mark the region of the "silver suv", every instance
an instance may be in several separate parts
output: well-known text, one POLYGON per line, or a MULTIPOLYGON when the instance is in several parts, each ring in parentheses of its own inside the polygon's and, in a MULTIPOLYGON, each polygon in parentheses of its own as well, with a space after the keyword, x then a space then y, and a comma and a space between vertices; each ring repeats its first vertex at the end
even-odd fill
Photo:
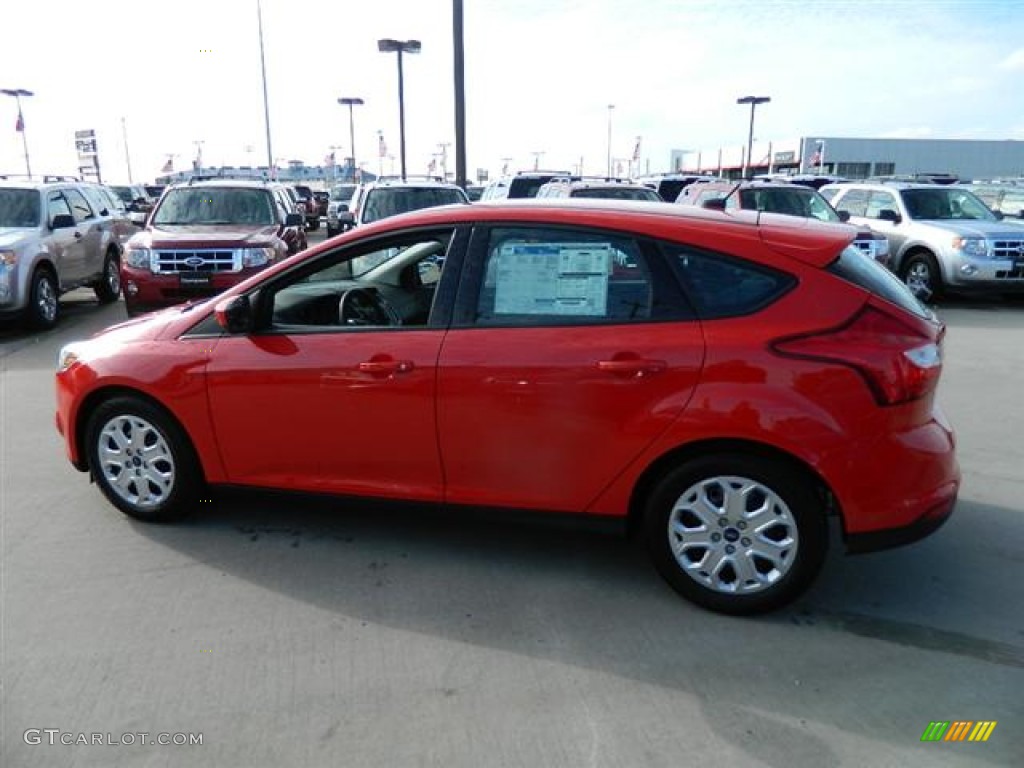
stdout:
POLYGON ((127 226, 125 215, 108 189, 92 183, 72 181, 24 181, 0 180, 0 316, 20 318, 34 329, 51 329, 58 321, 60 294, 82 286, 91 286, 102 304, 116 301, 121 291, 120 263, 127 226))
POLYGON ((864 224, 888 238, 893 269, 919 298, 926 300, 940 297, 945 290, 986 290, 1002 292, 1024 291, 1024 228, 1004 221, 966 188, 945 184, 891 183, 850 183, 824 186, 820 191, 839 212, 848 212, 851 222, 864 224))

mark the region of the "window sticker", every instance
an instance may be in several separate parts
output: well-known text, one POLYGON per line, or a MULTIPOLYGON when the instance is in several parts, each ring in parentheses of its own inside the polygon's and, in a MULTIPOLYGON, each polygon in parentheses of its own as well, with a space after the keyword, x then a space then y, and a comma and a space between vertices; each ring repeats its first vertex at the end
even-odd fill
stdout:
POLYGON ((572 243, 538 244, 504 243, 493 257, 496 263, 495 314, 590 316, 605 316, 607 309, 608 284, 611 271, 612 253, 611 243, 572 243))

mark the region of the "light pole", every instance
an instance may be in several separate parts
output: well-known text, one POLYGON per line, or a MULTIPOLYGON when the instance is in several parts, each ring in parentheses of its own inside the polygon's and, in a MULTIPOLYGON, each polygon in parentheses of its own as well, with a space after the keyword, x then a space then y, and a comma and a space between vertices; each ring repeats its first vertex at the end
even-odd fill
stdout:
POLYGON ((754 124, 754 116, 756 105, 770 102, 770 97, 747 96, 737 99, 737 104, 743 105, 750 104, 750 117, 747 150, 743 163, 742 174, 742 178, 747 178, 748 173, 748 169, 751 165, 750 158, 752 147, 754 124))
POLYGON ((272 172, 273 164, 273 157, 271 145, 271 137, 269 113, 269 106, 266 74, 265 57, 263 37, 262 14, 260 0, 257 0, 260 57, 261 61, 262 84, 265 120, 265 130, 268 171, 272 172))
POLYGON ((401 177, 404 182, 406 178, 406 158, 405 135, 403 58, 404 53, 414 54, 421 52, 421 43, 417 40, 400 41, 392 39, 378 39, 378 48, 380 52, 397 52, 400 125, 400 149, 401 177))
POLYGON ((607 176, 612 177, 612 116, 615 105, 610 103, 607 108, 608 112, 607 141, 607 176))
POLYGON ((348 106, 349 110, 350 124, 350 135, 351 169, 353 180, 355 180, 355 169, 357 165, 356 156, 357 158, 354 141, 354 128, 353 107, 357 105, 364 105, 363 99, 356 97, 342 97, 337 100, 339 104, 348 106))
POLYGON ((126 120, 124 116, 121 118, 123 138, 125 149, 126 161, 129 185, 133 184, 131 165, 126 126, 126 120))
POLYGON ((32 97, 34 92, 18 88, 20 89, 0 89, 0 93, 2 93, 15 98, 17 103, 18 115, 16 126, 16 130, 21 132, 22 136, 27 175, 31 181, 32 176, 24 122, 21 105, 21 96, 32 97))

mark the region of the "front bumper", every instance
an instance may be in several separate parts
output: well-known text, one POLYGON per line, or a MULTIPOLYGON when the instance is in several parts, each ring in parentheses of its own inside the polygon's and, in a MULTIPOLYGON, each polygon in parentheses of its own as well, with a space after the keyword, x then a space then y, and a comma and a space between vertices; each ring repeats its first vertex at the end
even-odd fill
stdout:
POLYGON ((121 277, 125 302, 130 311, 135 312, 167 307, 194 299, 214 296, 232 287, 266 268, 266 265, 246 268, 236 272, 211 272, 207 283, 198 284, 182 278, 182 274, 157 274, 145 269, 140 269, 123 265, 121 277))

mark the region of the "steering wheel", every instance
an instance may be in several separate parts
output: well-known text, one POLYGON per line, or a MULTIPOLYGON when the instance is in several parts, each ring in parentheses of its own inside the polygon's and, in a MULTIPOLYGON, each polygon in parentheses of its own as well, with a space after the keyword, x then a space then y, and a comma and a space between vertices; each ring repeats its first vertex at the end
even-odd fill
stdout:
POLYGON ((344 325, 380 325, 387 326, 395 324, 393 316, 384 303, 382 299, 376 291, 362 288, 355 288, 345 291, 342 295, 338 303, 339 324, 344 325))

